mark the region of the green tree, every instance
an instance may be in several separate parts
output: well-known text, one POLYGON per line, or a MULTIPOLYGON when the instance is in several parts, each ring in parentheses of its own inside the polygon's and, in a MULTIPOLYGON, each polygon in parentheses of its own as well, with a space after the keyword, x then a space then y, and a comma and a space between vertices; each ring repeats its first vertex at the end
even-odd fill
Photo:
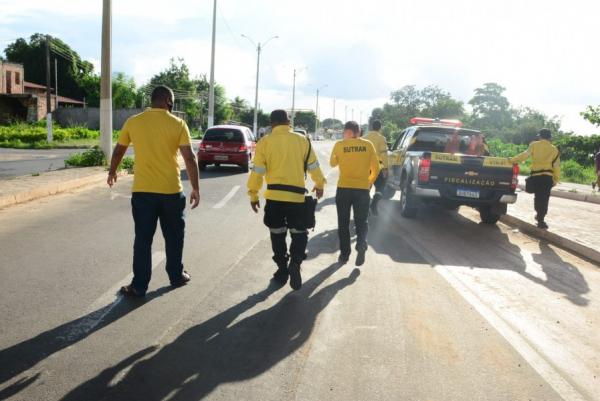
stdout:
POLYGON ((294 119, 295 128, 302 128, 310 131, 314 130, 315 125, 316 121, 316 116, 314 111, 296 111, 294 119))
POLYGON ((589 122, 599 127, 600 127, 600 105, 599 105, 595 107, 590 105, 591 106, 587 106, 586 110, 580 113, 583 118, 589 122))
POLYGON ((113 108, 132 108, 136 107, 138 96, 138 92, 136 88, 135 82, 132 77, 127 77, 124 73, 118 72, 113 74, 112 81, 113 108))
MULTIPOLYGON (((89 62, 82 60, 80 56, 65 43, 59 39, 50 36, 51 59, 57 58, 58 72, 59 94, 76 99, 91 97, 86 93, 82 82, 87 80, 93 73, 93 65, 89 62)), ((7 61, 23 64, 25 72, 24 80, 46 86, 46 35, 36 33, 30 37, 29 41, 23 38, 18 39, 6 47, 4 51, 6 55, 7 61)), ((51 69, 54 70, 54 64, 52 59, 51 69)), ((51 87, 54 87, 54 79, 52 80, 51 87)), ((55 74, 52 70, 52 78, 55 74)))
POLYGON ((500 85, 495 83, 485 83, 482 87, 474 89, 475 95, 469 102, 473 109, 472 123, 476 128, 483 129, 488 129, 500 130, 512 126, 512 119, 509 100, 503 95, 506 89, 500 85))
POLYGON ((322 120, 321 127, 322 127, 326 129, 334 129, 338 130, 343 128, 344 124, 341 120, 329 118, 322 120))

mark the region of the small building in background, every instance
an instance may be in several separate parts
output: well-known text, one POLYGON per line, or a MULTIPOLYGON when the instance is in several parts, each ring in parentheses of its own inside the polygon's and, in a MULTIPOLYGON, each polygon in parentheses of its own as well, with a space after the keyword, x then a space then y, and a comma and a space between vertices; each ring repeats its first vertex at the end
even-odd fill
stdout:
MULTIPOLYGON (((25 72, 22 64, 3 62, 0 61, 0 124, 7 124, 17 121, 37 122, 46 116, 47 89, 46 86, 24 81, 25 72)), ((53 111, 61 107, 85 107, 85 102, 53 94, 54 89, 50 87, 51 97, 51 110, 53 111)))

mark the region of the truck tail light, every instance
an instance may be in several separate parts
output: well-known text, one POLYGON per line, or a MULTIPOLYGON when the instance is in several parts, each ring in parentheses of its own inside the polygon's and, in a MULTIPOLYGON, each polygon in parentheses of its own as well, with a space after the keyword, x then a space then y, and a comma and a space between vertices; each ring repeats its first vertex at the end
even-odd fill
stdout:
POLYGON ((518 178, 520 170, 519 165, 517 164, 513 164, 513 172, 512 176, 511 189, 515 191, 518 185, 518 178))
POLYGON ((427 155, 420 159, 418 172, 419 182, 424 183, 428 183, 430 178, 431 160, 427 155))

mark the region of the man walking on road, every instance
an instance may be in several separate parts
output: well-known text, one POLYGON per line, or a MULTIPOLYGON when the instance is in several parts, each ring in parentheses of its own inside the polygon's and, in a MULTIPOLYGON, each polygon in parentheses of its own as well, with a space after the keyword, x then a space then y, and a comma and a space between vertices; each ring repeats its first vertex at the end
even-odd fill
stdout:
POLYGON ((318 198, 323 197, 323 189, 326 181, 321 170, 315 153, 306 137, 292 131, 286 110, 276 110, 270 113, 272 132, 257 143, 253 169, 247 183, 252 209, 256 214, 260 206, 258 193, 262 187, 264 178, 267 184, 264 224, 269 228, 274 260, 278 267, 273 279, 283 285, 290 279, 290 286, 297 291, 302 285, 300 266, 305 258, 308 236, 305 208, 305 173, 309 172, 315 185, 313 190, 318 198), (291 244, 288 252, 286 238, 289 229, 291 236, 291 244))
POLYGON ((107 183, 112 187, 117 181, 116 171, 129 145, 133 143, 135 147, 135 164, 131 203, 135 229, 133 264, 134 277, 130 284, 121 288, 122 293, 129 296, 145 296, 152 272, 151 247, 156 228, 159 220, 165 242, 166 252, 166 269, 172 287, 178 287, 186 284, 192 278, 183 268, 182 259, 185 226, 184 215, 186 200, 181 181, 177 155, 178 149, 184 158, 187 172, 192 188, 190 195, 191 209, 197 208, 200 200, 198 167, 191 145, 190 133, 185 122, 171 114, 174 98, 172 90, 165 86, 158 86, 153 90, 151 98, 152 107, 128 119, 122 129, 112 157, 107 183))
POLYGON ((349 259, 351 251, 350 234, 350 213, 353 209, 357 239, 356 244, 357 255, 356 266, 364 264, 367 248, 368 218, 370 198, 369 191, 380 171, 380 162, 374 146, 370 141, 358 137, 360 132, 359 125, 354 121, 350 121, 345 124, 344 131, 344 139, 335 143, 331 156, 330 163, 331 167, 339 166, 340 172, 336 195, 336 204, 338 219, 338 233, 340 245, 340 253, 338 261, 345 264, 349 259))
POLYGON ((593 189, 596 189, 597 186, 599 191, 600 191, 600 149, 596 152, 595 157, 595 166, 596 180, 592 185, 593 189))
POLYGON ((374 184, 376 191, 374 195, 370 206, 371 212, 376 217, 378 213, 377 205, 383 195, 383 191, 385 190, 386 182, 388 174, 388 148, 386 139, 380 132, 382 124, 380 120, 374 120, 372 123, 372 129, 364 138, 373 144, 377 153, 381 166, 381 170, 374 184))
POLYGON ((534 204, 537 215, 535 217, 538 223, 538 227, 544 229, 549 228, 545 221, 548 210, 548 205, 552 187, 556 185, 560 178, 560 152, 551 142, 551 130, 542 128, 539 132, 539 140, 531 143, 526 151, 510 159, 512 163, 522 163, 530 157, 532 160, 529 180, 527 186, 534 194, 534 204))

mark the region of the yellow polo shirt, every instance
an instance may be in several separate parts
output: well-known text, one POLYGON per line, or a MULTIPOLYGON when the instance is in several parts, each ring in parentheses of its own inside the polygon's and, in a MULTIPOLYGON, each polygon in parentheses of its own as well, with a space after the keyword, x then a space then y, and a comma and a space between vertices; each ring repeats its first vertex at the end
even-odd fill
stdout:
POLYGON ((371 131, 367 134, 363 138, 373 143, 383 168, 386 169, 388 168, 388 147, 386 138, 378 131, 371 131))
POLYGON ((186 123, 164 109, 148 108, 143 112, 129 118, 122 128, 119 138, 118 143, 124 146, 134 145, 135 153, 134 179, 132 192, 145 192, 165 194, 181 193, 183 189, 180 177, 180 171, 177 159, 179 147, 191 144, 190 134, 186 123))
POLYGON ((380 171, 380 164, 378 156, 372 143, 366 139, 358 138, 339 140, 334 146, 331 156, 330 163, 331 167, 335 167, 339 165, 340 173, 338 184, 339 188, 369 189, 377 177, 380 171))

